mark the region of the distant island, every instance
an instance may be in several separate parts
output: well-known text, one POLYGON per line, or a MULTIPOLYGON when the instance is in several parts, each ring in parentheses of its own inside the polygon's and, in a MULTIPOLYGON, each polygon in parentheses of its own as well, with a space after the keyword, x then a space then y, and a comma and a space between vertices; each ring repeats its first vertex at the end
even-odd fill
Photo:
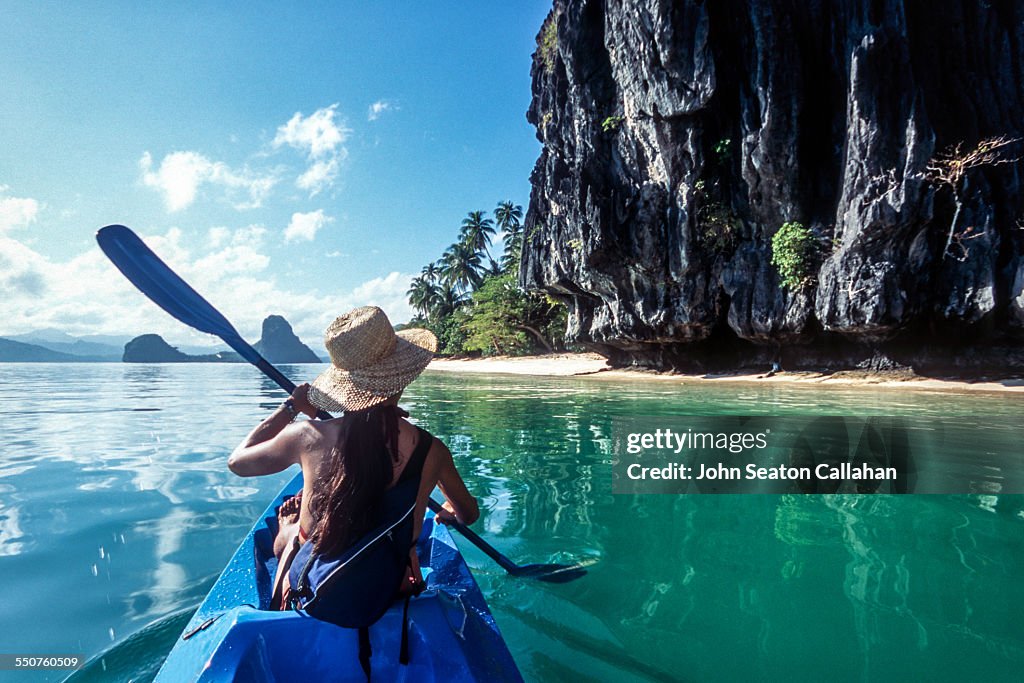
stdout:
MULTIPOLYGON (((218 349, 208 352, 202 347, 173 347, 157 334, 144 334, 125 341, 128 337, 94 336, 78 338, 57 330, 41 330, 36 332, 0 338, 0 362, 127 362, 131 363, 228 362, 245 362, 238 354, 227 349, 218 349)), ((271 363, 320 363, 325 362, 298 338, 285 318, 278 315, 270 315, 263 321, 261 339, 253 346, 271 363)))
POLYGON ((242 358, 235 353, 231 352, 197 355, 185 354, 169 344, 160 336, 156 334, 144 334, 129 341, 125 346, 122 361, 128 363, 162 363, 207 362, 243 362, 242 358))
MULTIPOLYGON (((270 315, 263 321, 261 338, 253 347, 271 363, 322 363, 321 359, 295 335, 293 329, 286 319, 278 315, 270 315)), ((155 334, 146 334, 133 339, 126 343, 122 361, 132 363, 240 362, 246 362, 236 353, 227 351, 212 354, 190 355, 180 351, 155 334)))

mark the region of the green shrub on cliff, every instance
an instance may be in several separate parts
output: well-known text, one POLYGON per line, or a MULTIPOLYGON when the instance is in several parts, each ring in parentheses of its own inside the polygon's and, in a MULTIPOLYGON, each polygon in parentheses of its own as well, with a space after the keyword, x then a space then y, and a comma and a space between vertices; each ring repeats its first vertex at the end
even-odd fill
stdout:
POLYGON ((623 116, 619 115, 606 117, 601 123, 602 130, 606 133, 617 131, 623 121, 625 120, 623 116))
POLYGON ((777 268, 783 287, 792 291, 798 291, 813 281, 814 263, 817 251, 817 240, 812 231, 799 222, 787 222, 776 232, 771 241, 772 251, 771 262, 777 268))
POLYGON ((538 50, 540 59, 544 65, 546 72, 550 74, 554 71, 555 61, 557 54, 558 41, 557 34, 557 16, 552 14, 543 26, 538 43, 538 50))

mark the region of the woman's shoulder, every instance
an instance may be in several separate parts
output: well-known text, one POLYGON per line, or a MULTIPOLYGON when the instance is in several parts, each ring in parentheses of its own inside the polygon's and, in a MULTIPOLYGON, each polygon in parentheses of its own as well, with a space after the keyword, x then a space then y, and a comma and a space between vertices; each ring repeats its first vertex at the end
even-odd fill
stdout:
POLYGON ((447 452, 447 448, 443 442, 426 429, 410 421, 402 416, 399 420, 400 437, 408 443, 414 448, 418 448, 424 446, 424 442, 429 443, 429 453, 433 453, 440 449, 447 452))
POLYGON ((300 436, 305 442, 307 449, 315 449, 328 444, 332 445, 337 442, 338 431, 341 425, 341 418, 334 418, 327 420, 307 420, 291 425, 299 432, 300 436))

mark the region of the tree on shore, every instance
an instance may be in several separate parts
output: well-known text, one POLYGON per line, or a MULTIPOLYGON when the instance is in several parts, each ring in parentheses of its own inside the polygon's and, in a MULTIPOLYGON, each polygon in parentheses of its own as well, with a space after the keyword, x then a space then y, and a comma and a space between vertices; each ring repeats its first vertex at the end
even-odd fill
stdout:
POLYGON ((523 211, 521 206, 515 204, 511 201, 499 202, 495 210, 495 217, 497 226, 504 234, 504 251, 501 263, 502 269, 510 273, 513 268, 518 268, 522 244, 522 223, 523 211))
POLYGON ((458 288, 463 292, 470 291, 478 287, 483 282, 481 254, 462 240, 451 245, 441 258, 441 271, 445 282, 454 287, 458 288))
POLYGON ((492 237, 496 234, 494 223, 491 219, 484 217, 484 211, 472 211, 463 219, 460 237, 461 241, 470 249, 483 255, 490 259, 489 245, 492 237))

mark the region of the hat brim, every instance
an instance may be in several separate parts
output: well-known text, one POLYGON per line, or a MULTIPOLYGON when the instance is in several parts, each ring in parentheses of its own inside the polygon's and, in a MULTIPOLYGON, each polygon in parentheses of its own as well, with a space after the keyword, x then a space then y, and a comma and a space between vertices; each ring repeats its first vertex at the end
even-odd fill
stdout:
POLYGON ((437 347, 437 337, 427 329, 414 328, 397 332, 395 348, 392 353, 374 364, 350 371, 334 367, 329 368, 314 380, 309 391, 309 400, 315 406, 324 410, 349 412, 365 409, 383 402, 405 389, 426 367, 432 359, 437 347))

